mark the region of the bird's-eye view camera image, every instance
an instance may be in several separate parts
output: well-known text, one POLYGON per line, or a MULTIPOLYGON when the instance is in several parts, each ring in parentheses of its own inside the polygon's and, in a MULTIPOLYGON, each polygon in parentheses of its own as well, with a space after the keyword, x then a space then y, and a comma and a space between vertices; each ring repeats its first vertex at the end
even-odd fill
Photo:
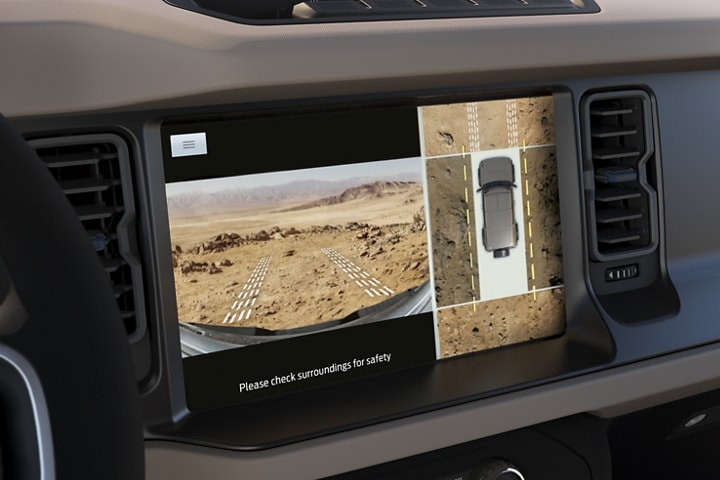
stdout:
POLYGON ((436 317, 441 358, 562 334, 565 328, 565 309, 563 279, 561 233, 552 96, 423 107, 422 112, 426 165, 433 275, 435 284, 436 317))
POLYGON ((183 352, 192 355, 430 311, 431 299, 421 158, 409 159, 172 183, 166 186, 172 248, 172 256, 183 352))

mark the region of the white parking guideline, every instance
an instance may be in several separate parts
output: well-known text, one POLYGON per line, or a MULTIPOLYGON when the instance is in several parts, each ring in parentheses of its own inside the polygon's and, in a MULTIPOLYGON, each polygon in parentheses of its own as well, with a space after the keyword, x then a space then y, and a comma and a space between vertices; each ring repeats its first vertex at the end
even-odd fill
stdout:
POLYGON ((395 292, 358 266, 340 254, 335 250, 331 248, 325 248, 321 251, 358 285, 369 297, 384 296, 389 296, 395 292))
POLYGON ((226 315, 223 321, 224 324, 230 324, 249 319, 258 296, 260 292, 260 288, 268 271, 271 257, 263 257, 258 263, 241 291, 237 296, 232 305, 230 310, 226 315))

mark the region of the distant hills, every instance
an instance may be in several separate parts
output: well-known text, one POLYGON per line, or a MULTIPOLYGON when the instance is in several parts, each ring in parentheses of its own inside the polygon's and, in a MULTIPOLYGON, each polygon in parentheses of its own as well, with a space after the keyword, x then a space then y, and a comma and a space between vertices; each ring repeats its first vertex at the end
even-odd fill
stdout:
POLYGON ((175 195, 168 198, 168 208, 170 217, 194 216, 227 211, 250 210, 260 208, 280 207, 295 203, 302 204, 289 210, 297 210, 323 205, 331 205, 361 198, 374 198, 404 189, 414 184, 419 187, 420 175, 410 173, 381 180, 371 177, 355 178, 338 181, 308 180, 290 182, 282 185, 245 188, 226 189, 216 192, 192 192, 175 195))
POLYGON ((286 211, 292 211, 303 210, 311 208, 336 205, 356 200, 367 200, 380 198, 405 192, 414 188, 419 190, 420 186, 418 182, 399 181, 377 181, 349 188, 337 195, 321 198, 317 200, 286 209, 286 211))

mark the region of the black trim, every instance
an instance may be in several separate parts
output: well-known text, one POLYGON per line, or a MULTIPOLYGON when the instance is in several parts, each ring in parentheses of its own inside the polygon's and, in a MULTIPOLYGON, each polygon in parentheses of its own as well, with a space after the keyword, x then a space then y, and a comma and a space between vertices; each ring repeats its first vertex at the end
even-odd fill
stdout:
POLYGON ((598 13, 600 8, 594 0, 584 0, 580 2, 569 0, 371 0, 327 0, 303 2, 299 0, 164 0, 170 5, 201 14, 233 22, 258 25, 273 25, 277 24, 373 21, 450 18, 583 14, 598 13))

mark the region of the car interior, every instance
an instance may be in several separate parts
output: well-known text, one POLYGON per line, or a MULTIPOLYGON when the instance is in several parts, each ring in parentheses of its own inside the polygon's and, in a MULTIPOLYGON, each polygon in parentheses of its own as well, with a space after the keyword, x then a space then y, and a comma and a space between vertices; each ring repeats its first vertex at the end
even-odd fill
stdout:
POLYGON ((588 0, 0 0, 0 479, 254 479, 600 480, 715 478, 720 468, 720 279, 719 166, 713 154, 720 114, 720 7, 709 1, 588 0))

